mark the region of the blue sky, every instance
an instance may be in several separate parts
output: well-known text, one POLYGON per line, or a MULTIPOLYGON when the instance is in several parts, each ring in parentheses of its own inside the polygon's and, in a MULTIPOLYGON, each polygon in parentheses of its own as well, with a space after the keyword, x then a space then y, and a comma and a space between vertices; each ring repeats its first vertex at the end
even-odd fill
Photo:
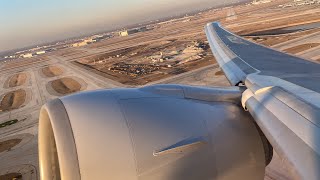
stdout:
POLYGON ((86 34, 97 31, 106 30, 113 28, 121 27, 125 25, 153 19, 170 15, 174 15, 178 12, 187 11, 231 2, 236 0, 179 0, 125 0, 0 0, 0 52, 11 49, 18 48, 75 36, 86 34))

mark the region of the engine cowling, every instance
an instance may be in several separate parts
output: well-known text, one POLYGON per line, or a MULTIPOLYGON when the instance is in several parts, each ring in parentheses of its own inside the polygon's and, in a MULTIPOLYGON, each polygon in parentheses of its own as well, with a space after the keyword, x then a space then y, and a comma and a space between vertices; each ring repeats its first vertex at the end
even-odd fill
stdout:
POLYGON ((39 125, 39 151, 40 173, 42 179, 55 179, 73 180, 78 179, 149 180, 208 179, 263 179, 266 161, 270 160, 269 153, 270 149, 266 148, 264 137, 260 134, 251 116, 241 108, 240 101, 242 92, 237 88, 204 88, 175 85, 157 85, 138 89, 125 89, 103 90, 81 93, 54 100, 48 103, 41 109, 39 125))

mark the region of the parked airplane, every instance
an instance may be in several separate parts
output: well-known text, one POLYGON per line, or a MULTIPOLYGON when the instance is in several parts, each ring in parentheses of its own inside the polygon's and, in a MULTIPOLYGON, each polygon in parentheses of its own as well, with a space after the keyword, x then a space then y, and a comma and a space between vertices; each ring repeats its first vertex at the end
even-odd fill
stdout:
POLYGON ((39 157, 41 178, 71 180, 83 179, 145 180, 214 179, 223 180, 236 179, 255 180, 264 178, 266 165, 271 161, 273 149, 286 161, 290 164, 299 178, 310 180, 320 179, 320 82, 320 65, 315 63, 250 42, 224 29, 217 23, 209 23, 205 29, 213 54, 233 87, 218 88, 195 87, 179 85, 158 85, 134 89, 124 89, 102 90, 81 93, 57 99, 46 104, 41 110, 39 126, 39 157))

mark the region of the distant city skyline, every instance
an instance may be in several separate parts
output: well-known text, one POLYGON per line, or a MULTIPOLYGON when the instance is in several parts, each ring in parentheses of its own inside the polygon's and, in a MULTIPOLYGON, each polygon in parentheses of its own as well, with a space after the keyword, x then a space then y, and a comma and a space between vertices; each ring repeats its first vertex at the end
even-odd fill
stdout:
POLYGON ((31 0, 8 0, 4 1, 0 1, 0 22, 1 26, 0 35, 0 52, 44 43, 54 41, 101 31, 106 31, 111 29, 118 28, 128 25, 143 22, 175 15, 205 8, 210 7, 225 5, 236 2, 242 2, 247 0, 186 0, 177 2, 173 0, 162 0, 160 1, 148 0, 70 0, 66 1, 60 0, 51 1, 31 0))

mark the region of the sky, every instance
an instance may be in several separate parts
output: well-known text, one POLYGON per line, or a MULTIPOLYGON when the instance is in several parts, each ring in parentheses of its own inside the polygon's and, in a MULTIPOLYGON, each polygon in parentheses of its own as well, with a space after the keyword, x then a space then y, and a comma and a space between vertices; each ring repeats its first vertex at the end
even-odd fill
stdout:
POLYGON ((240 0, 0 0, 0 52, 39 44, 87 34, 116 28, 120 28, 124 26, 179 14, 214 6, 228 4, 232 2, 237 2, 240 0))

